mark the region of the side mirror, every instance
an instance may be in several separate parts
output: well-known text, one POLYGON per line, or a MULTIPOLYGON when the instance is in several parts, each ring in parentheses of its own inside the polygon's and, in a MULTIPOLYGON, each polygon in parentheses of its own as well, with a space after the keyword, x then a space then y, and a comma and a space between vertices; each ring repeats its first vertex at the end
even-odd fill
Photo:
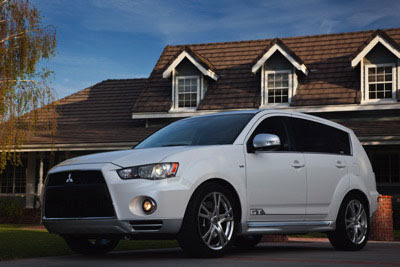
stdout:
POLYGON ((280 148, 281 144, 280 139, 277 135, 271 134, 258 134, 254 137, 253 142, 254 151, 255 150, 275 150, 279 148, 280 148))

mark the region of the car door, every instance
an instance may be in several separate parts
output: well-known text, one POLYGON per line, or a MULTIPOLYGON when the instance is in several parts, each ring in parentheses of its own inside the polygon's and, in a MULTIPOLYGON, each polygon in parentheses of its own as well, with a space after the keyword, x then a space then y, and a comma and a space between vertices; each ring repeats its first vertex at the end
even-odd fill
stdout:
POLYGON ((306 197, 306 172, 303 154, 292 151, 292 147, 286 124, 287 117, 281 116, 269 116, 259 120, 248 136, 245 154, 246 160, 247 188, 247 192, 249 207, 249 221, 284 221, 303 220, 305 215, 306 197), (252 144, 253 138, 260 133, 275 134, 281 139, 281 147, 274 151, 254 151, 252 144))
POLYGON ((306 220, 319 220, 326 219, 336 189, 339 183, 348 173, 347 163, 350 153, 350 146, 348 133, 334 127, 314 121, 293 117, 291 120, 295 147, 297 152, 303 152, 307 171, 307 195, 306 220))

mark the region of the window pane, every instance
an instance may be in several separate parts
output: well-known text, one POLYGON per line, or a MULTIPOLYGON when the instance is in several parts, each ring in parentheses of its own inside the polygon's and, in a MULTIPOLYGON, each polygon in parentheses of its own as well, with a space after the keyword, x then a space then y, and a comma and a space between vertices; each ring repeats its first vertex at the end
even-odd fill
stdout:
POLYGON ((385 68, 383 67, 379 67, 378 66, 377 71, 378 76, 380 74, 384 74, 384 72, 385 68))
POLYGON ((378 92, 383 91, 384 91, 384 85, 382 82, 381 84, 377 84, 376 87, 378 92))
POLYGON ((385 74, 391 74, 392 72, 392 67, 385 67, 385 74))
POLYGON ((390 91, 386 91, 384 97, 387 98, 392 98, 392 92, 390 91))
POLYGON ((369 75, 374 74, 376 73, 376 69, 374 68, 368 68, 368 73, 369 75))
POLYGON ((293 127, 295 143, 297 151, 304 152, 318 152, 323 153, 346 154, 350 154, 350 146, 349 137, 347 133, 345 132, 330 126, 311 121, 302 119, 293 118, 291 119, 293 127))
POLYGON ((377 80, 378 82, 383 81, 384 81, 384 77, 386 76, 382 75, 377 75, 377 80))
POLYGON ((390 81, 391 83, 392 79, 392 74, 386 74, 385 77, 385 81, 390 81))
POLYGON ((274 78, 274 74, 268 74, 268 80, 272 80, 273 82, 274 78))
POLYGON ((376 80, 376 76, 374 75, 369 75, 368 77, 368 81, 371 82, 375 82, 376 80))
POLYGON ((287 135, 287 132, 286 127, 284 121, 285 117, 275 116, 266 119, 260 123, 252 134, 247 145, 249 149, 253 149, 252 142, 253 138, 258 134, 272 134, 276 135, 280 138, 282 147, 276 151, 288 151, 290 150, 289 143, 289 139, 287 135))
POLYGON ((194 78, 179 78, 178 81, 178 107, 196 107, 197 105, 197 93, 199 88, 198 87, 198 79, 194 78))
POLYGON ((268 88, 274 88, 274 81, 272 80, 268 80, 268 86, 267 84, 268 88))
POLYGON ((384 98, 384 92, 382 91, 378 91, 377 94, 377 98, 380 99, 384 98))

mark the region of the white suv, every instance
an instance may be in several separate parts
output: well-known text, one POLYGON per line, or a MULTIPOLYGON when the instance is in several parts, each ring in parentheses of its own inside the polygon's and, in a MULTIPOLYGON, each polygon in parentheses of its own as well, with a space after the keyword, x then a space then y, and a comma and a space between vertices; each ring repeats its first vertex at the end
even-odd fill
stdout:
POLYGON ((49 232, 62 235, 72 250, 81 253, 103 253, 112 250, 121 238, 130 239, 177 239, 181 247, 190 255, 200 257, 211 257, 221 255, 232 246, 245 247, 255 246, 264 234, 283 234, 317 232, 326 232, 333 246, 342 250, 358 250, 365 246, 368 239, 370 220, 377 208, 377 193, 374 175, 366 153, 352 130, 335 123, 316 117, 298 113, 272 110, 254 110, 207 115, 180 120, 158 131, 131 150, 102 153, 70 159, 54 167, 48 174, 44 196, 43 221, 49 232))

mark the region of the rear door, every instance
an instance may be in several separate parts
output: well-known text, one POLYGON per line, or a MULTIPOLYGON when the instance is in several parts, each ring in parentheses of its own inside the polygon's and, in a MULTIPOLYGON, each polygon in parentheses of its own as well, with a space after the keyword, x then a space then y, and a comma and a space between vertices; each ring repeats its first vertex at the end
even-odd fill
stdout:
POLYGON ((307 180, 306 184, 307 192, 306 220, 321 220, 327 217, 334 193, 340 180, 346 176, 348 172, 348 164, 350 152, 350 145, 348 133, 336 128, 318 122, 300 118, 293 117, 291 120, 291 128, 293 132, 293 139, 296 151, 303 153, 307 170, 307 180))
POLYGON ((249 207, 249 221, 279 221, 304 220, 306 200, 306 172, 303 154, 295 152, 292 150, 286 122, 289 117, 279 116, 269 116, 260 120, 247 140, 247 147, 245 153, 246 157, 247 191, 249 207), (252 141, 254 136, 261 133, 276 134, 280 139, 282 144, 280 149, 273 151, 253 151, 252 146, 252 141))

